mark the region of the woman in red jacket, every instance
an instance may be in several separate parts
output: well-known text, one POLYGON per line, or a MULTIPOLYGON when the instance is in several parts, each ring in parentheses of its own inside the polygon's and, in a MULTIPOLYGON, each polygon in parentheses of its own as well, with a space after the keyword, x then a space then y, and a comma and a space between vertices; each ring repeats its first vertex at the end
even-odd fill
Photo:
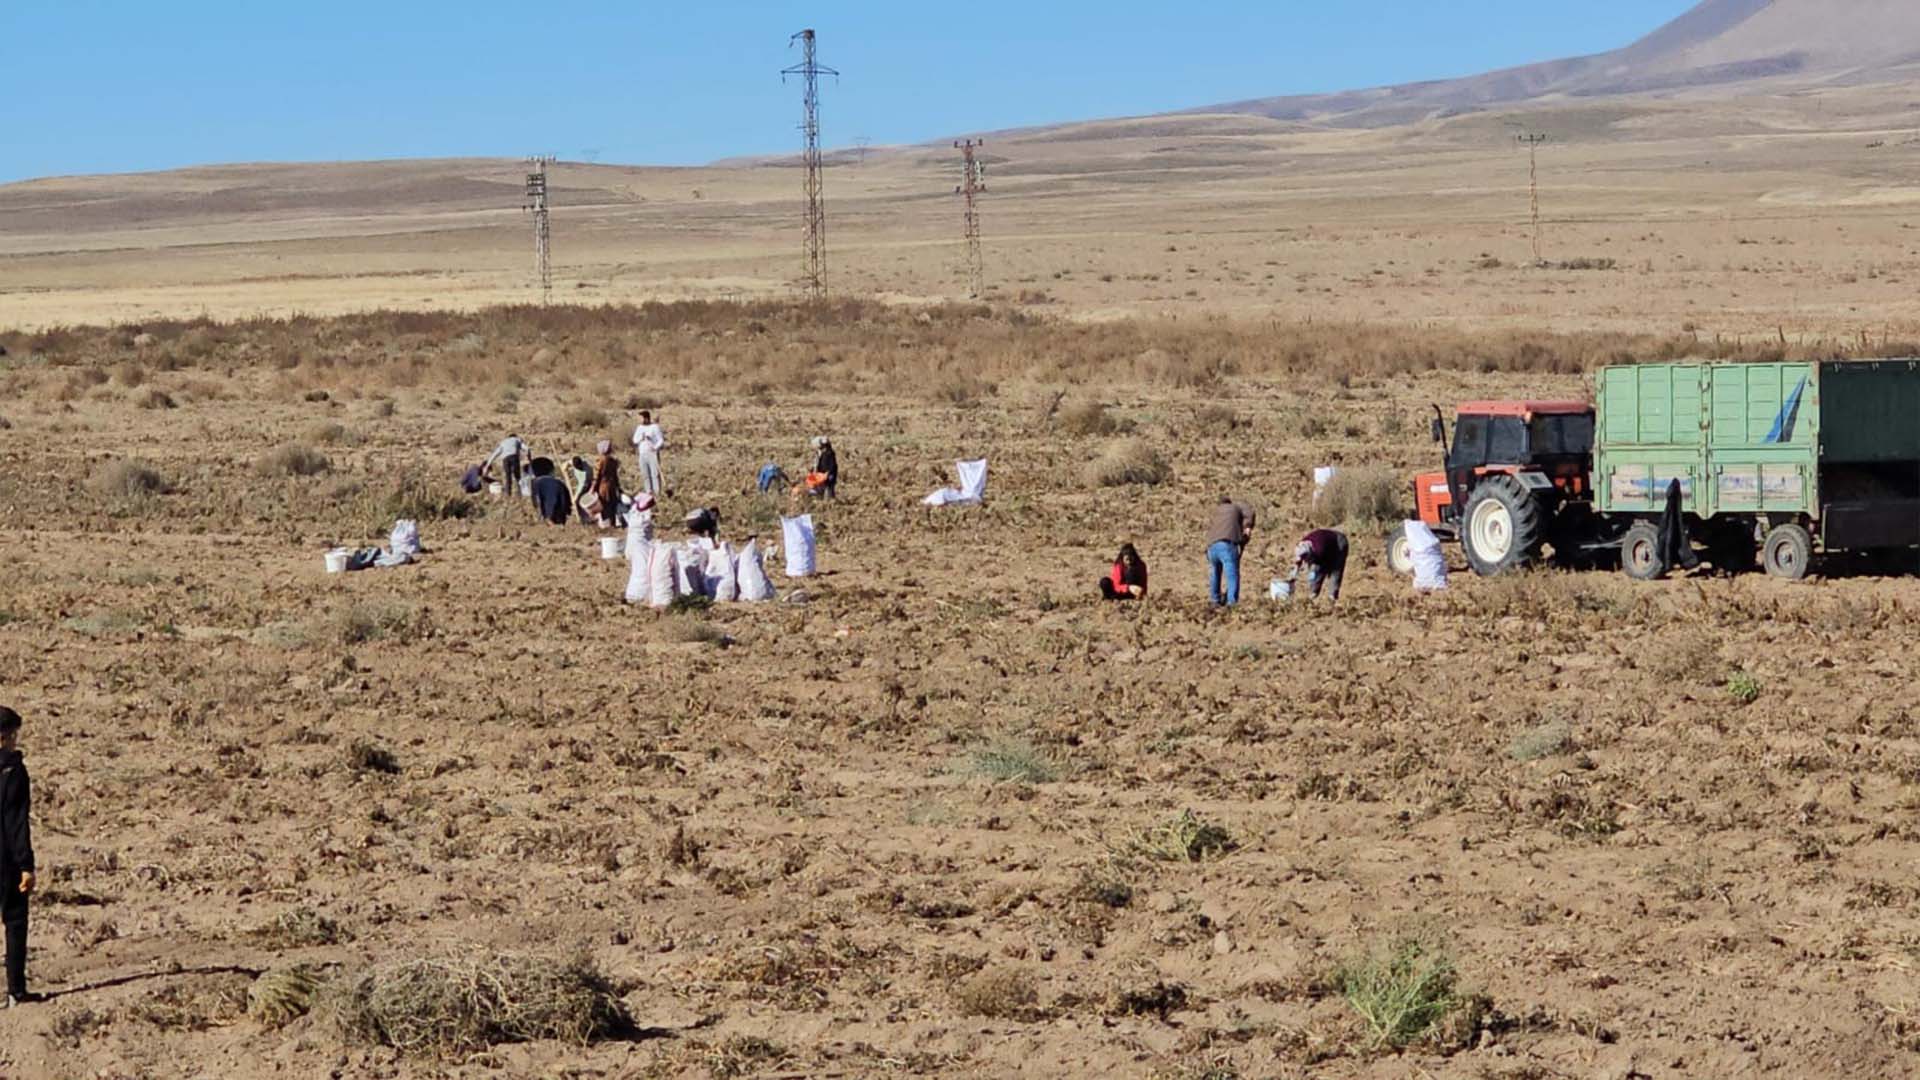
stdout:
POLYGON ((1132 543, 1122 545, 1108 576, 1100 580, 1099 585, 1104 598, 1117 601, 1129 601, 1145 599, 1148 585, 1148 570, 1132 543))

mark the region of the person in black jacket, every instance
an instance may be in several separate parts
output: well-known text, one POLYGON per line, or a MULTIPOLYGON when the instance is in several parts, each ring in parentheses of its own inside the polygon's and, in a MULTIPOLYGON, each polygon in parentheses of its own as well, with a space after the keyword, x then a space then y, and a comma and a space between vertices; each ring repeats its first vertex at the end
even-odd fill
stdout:
POLYGON ((818 452, 814 474, 824 479, 819 492, 829 498, 836 498, 839 475, 836 453, 829 439, 824 436, 814 438, 814 447, 818 452))
POLYGON ((5 943, 6 1003, 8 1007, 30 1001, 26 980, 28 898, 35 886, 35 861, 31 843, 30 822, 31 791, 27 770, 16 744, 23 719, 11 708, 0 707, 0 924, 4 925, 5 943))

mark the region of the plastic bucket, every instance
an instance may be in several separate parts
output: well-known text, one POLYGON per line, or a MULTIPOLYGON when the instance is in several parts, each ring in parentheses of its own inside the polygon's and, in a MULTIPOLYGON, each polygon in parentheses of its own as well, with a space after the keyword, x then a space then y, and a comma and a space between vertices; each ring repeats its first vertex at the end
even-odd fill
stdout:
POLYGON ((330 574, 341 573, 346 570, 351 552, 344 548, 330 550, 324 555, 325 571, 330 574))
POLYGON ((1270 584, 1270 599, 1276 602, 1285 603, 1293 599, 1294 584, 1291 580, 1275 579, 1270 584))
POLYGON ((623 539, 619 537, 602 537, 600 541, 600 553, 602 558, 608 560, 619 559, 623 553, 623 539))
POLYGON ((492 497, 500 497, 504 492, 504 487, 502 483, 497 481, 489 483, 487 490, 492 497))

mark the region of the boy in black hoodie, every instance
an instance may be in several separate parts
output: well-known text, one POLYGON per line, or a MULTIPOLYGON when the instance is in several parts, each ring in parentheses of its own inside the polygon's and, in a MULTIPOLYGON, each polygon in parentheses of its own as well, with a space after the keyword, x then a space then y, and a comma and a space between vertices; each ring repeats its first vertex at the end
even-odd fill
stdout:
POLYGON ((5 942, 6 1006, 11 1007, 34 999, 28 995, 25 973, 27 953, 28 899, 35 886, 35 862, 31 844, 29 813, 31 800, 29 779, 23 757, 16 746, 22 720, 16 711, 0 706, 0 924, 4 925, 5 942))

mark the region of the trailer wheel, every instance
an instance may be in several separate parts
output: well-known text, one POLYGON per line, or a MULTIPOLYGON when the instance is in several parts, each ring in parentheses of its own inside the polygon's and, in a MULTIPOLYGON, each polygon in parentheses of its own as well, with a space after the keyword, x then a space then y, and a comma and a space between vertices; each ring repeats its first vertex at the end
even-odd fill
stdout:
POLYGON ((1489 577, 1531 565, 1539 559, 1544 539, 1545 512, 1540 502, 1514 476, 1496 475, 1487 478, 1470 495, 1463 515, 1462 542, 1469 562, 1476 575, 1489 577))
POLYGON ((1388 536, 1386 542, 1386 560, 1389 568, 1395 575, 1406 576, 1411 575, 1414 570, 1410 547, 1404 523, 1394 529, 1388 536))
POLYGON ((1664 576, 1670 570, 1662 556, 1659 529, 1650 522, 1640 521, 1631 525, 1623 536, 1621 550, 1622 567, 1627 576, 1637 581, 1652 581, 1664 576))
POLYGON ((1765 570, 1770 575, 1787 580, 1802 580, 1810 571, 1813 547, 1811 536, 1807 529, 1797 524, 1784 524, 1775 527, 1767 534, 1762 545, 1762 557, 1765 570))

